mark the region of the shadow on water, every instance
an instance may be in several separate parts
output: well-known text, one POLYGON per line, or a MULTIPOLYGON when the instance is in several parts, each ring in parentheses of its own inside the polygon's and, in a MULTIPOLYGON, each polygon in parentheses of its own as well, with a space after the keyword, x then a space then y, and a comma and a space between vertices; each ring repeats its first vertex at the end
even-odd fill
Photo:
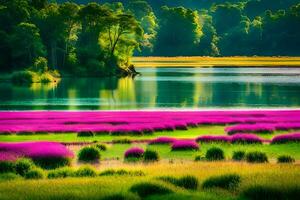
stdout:
POLYGON ((236 69, 228 68, 143 68, 139 70, 143 75, 132 78, 128 77, 124 78, 68 78, 62 79, 59 83, 43 84, 33 84, 29 87, 25 87, 15 86, 9 83, 0 83, 0 109, 5 110, 58 110, 62 109, 69 110, 92 109, 92 110, 121 109, 188 108, 209 108, 250 107, 254 108, 261 107, 300 107, 300 101, 299 95, 300 87, 300 69, 280 69, 260 68, 255 70, 248 68, 240 68, 236 69))

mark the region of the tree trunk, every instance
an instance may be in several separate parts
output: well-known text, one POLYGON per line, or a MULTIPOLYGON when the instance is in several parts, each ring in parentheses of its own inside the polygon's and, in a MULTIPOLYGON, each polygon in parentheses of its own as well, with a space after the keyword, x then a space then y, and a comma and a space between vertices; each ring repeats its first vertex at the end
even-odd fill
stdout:
POLYGON ((51 65, 52 69, 57 69, 57 58, 56 51, 57 45, 56 41, 52 41, 51 44, 51 65))

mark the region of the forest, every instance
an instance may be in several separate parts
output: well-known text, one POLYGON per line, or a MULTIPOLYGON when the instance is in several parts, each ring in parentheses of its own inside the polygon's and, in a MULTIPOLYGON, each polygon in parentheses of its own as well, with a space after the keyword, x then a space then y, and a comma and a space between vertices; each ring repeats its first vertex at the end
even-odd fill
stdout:
POLYGON ((79 76, 109 76, 130 73, 130 57, 135 56, 287 56, 300 56, 300 4, 298 0, 217 0, 213 1, 179 0, 163 0, 159 1, 141 0, 104 0, 92 2, 85 0, 66 1, 62 0, 0 0, 0 71, 13 71, 27 69, 40 72, 55 70, 79 76))

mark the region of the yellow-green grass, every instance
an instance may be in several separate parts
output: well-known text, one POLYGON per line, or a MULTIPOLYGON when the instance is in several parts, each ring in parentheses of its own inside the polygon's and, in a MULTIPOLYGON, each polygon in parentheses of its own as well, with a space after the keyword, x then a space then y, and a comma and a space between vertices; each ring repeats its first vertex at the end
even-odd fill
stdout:
POLYGON ((293 67, 300 67, 300 57, 201 57, 196 56, 192 57, 135 57, 131 60, 136 67, 216 67, 220 66, 233 67, 245 67, 249 66, 254 67, 280 67, 284 66, 293 67))
MULTIPOLYGON (((121 136, 101 135, 97 135, 93 137, 77 137, 77 133, 59 133, 55 134, 51 133, 47 134, 20 135, 0 135, 0 142, 11 142, 34 141, 46 141, 69 142, 91 142, 95 141, 102 142, 109 142, 116 139, 127 138, 133 140, 140 140, 151 139, 162 136, 167 136, 177 138, 195 138, 201 135, 226 135, 224 130, 225 126, 202 126, 195 128, 190 128, 187 130, 180 130, 170 131, 156 132, 151 135, 136 136, 136 135, 121 136)), ((270 139, 278 134, 283 134, 291 131, 278 131, 272 134, 256 134, 259 136, 266 139, 270 139)))
MULTIPOLYGON (((139 164, 132 165, 124 164, 117 167, 118 169, 137 170, 142 170, 146 175, 141 177, 123 176, 111 176, 91 178, 71 178, 51 180, 22 180, 0 181, 0 199, 93 199, 100 199, 108 195, 121 193, 128 197, 128 199, 138 199, 136 194, 129 192, 129 189, 133 184, 143 182, 151 182, 164 185, 176 192, 171 195, 153 197, 152 199, 240 199, 239 194, 247 187, 257 185, 263 185, 276 187, 282 190, 289 187, 300 186, 300 168, 292 164, 252 164, 233 162, 190 162, 188 163, 178 163, 174 164, 166 163, 157 163, 145 165, 139 164), (231 192, 218 189, 205 190, 200 187, 204 180, 212 176, 227 174, 236 173, 241 175, 241 184, 236 191, 231 192), (180 177, 184 175, 192 175, 197 177, 200 184, 196 191, 189 191, 158 180, 157 177, 166 175, 180 177)), ((103 170, 100 165, 99 171, 103 170)))

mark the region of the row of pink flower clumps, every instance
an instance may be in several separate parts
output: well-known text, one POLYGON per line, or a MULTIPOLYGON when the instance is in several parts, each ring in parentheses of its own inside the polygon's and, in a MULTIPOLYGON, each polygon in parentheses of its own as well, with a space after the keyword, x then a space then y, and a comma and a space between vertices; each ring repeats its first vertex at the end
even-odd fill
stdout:
POLYGON ((73 158, 74 154, 63 145, 59 143, 55 142, 21 142, 19 143, 0 143, 0 161, 13 161, 19 158, 24 157, 30 158, 34 160, 35 159, 61 158, 73 158))
POLYGON ((260 111, 137 111, 123 111, 115 112, 105 111, 101 112, 85 111, 72 112, 62 111, 40 111, 34 112, 30 111, 24 112, 0 112, 0 134, 22 134, 46 132, 55 133, 69 132, 90 131, 97 133, 124 134, 132 133, 137 134, 144 134, 156 131, 186 130, 190 127, 194 127, 202 125, 227 125, 226 131, 230 134, 241 133, 253 133, 262 132, 269 133, 278 130, 289 130, 300 129, 300 111, 285 110, 273 111, 262 110, 260 111))
POLYGON ((159 144, 169 144, 177 146, 178 145, 195 146, 195 150, 197 145, 191 144, 195 142, 193 141, 200 143, 218 143, 216 142, 228 143, 237 144, 235 143, 246 144, 262 144, 265 142, 269 142, 273 144, 278 144, 292 142, 300 142, 300 133, 297 133, 283 134, 275 136, 270 140, 263 139, 258 136, 254 134, 249 133, 249 134, 242 133, 240 134, 235 134, 231 136, 225 135, 206 135, 200 136, 195 139, 188 139, 190 140, 183 139, 179 139, 168 137, 159 137, 148 142, 148 144, 152 145, 159 144))

